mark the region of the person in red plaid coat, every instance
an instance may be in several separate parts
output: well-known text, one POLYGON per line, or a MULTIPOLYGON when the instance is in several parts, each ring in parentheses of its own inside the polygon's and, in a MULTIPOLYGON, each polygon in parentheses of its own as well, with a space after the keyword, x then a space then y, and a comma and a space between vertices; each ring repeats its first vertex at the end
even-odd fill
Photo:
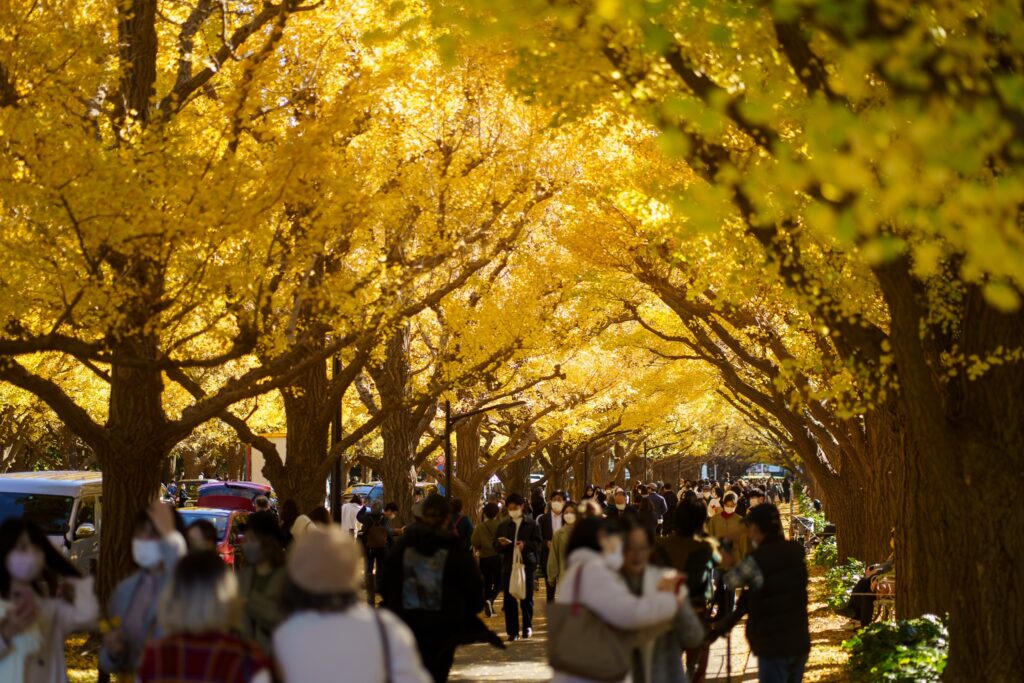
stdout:
POLYGON ((170 586, 162 600, 159 620, 166 636, 146 645, 138 677, 139 683, 272 683, 271 661, 257 645, 230 634, 237 615, 237 584, 234 576, 214 552, 204 551, 187 556, 178 563, 170 586))

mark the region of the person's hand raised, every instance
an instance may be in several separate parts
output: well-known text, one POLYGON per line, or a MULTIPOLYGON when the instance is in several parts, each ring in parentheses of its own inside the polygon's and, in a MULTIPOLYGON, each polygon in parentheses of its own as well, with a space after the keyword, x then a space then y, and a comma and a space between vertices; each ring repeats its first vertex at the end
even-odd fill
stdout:
POLYGON ((166 537, 176 530, 174 514, 173 508, 156 498, 151 504, 148 511, 149 517, 159 536, 166 537))

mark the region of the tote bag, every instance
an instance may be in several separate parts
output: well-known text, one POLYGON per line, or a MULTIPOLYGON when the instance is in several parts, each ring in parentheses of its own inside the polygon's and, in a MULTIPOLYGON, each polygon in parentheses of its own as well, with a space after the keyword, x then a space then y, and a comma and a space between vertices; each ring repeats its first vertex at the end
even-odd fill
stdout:
POLYGON ((520 549, 518 547, 514 549, 509 588, 509 594, 517 600, 525 600, 527 591, 526 581, 527 579, 520 549))
POLYGON ((598 681, 621 681, 630 672, 630 655, 633 643, 629 634, 607 624, 599 617, 580 603, 579 596, 584 565, 581 564, 577 573, 571 604, 550 603, 547 608, 549 634, 548 643, 548 659, 552 668, 563 673, 598 681))

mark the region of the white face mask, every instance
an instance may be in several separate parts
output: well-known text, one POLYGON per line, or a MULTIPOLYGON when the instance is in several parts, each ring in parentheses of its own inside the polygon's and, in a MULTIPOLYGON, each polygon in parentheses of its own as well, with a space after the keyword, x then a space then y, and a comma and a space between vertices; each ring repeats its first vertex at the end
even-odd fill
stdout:
POLYGON ((620 544, 612 550, 603 553, 603 558, 607 566, 614 571, 619 571, 622 567, 624 563, 624 557, 622 545, 620 544))
POLYGON ((731 514, 735 512, 737 506, 735 505, 724 505, 723 510, 727 513, 731 514))
POLYGON ((523 514, 522 509, 509 509, 509 514, 512 519, 518 519, 522 518, 523 514))
POLYGON ((552 511, 557 514, 562 512, 564 507, 564 503, 560 501, 555 501, 551 503, 552 511))
POLYGON ((619 511, 624 511, 627 507, 626 503, 616 503, 615 506, 619 511))
POLYGON ((25 551, 11 550, 6 559, 6 565, 11 578, 17 581, 27 582, 32 581, 38 577, 41 572, 43 563, 42 554, 37 550, 29 550, 25 551))
POLYGON ((133 539, 132 544, 132 555, 135 562, 138 566, 144 569, 150 569, 160 564, 163 558, 159 541, 143 539, 133 539))
POLYGON ((705 491, 703 494, 704 499, 706 500, 710 499, 711 496, 710 492, 705 491))
POLYGON ((574 524, 577 518, 576 513, 572 512, 566 512, 564 516, 564 522, 569 525, 574 524))

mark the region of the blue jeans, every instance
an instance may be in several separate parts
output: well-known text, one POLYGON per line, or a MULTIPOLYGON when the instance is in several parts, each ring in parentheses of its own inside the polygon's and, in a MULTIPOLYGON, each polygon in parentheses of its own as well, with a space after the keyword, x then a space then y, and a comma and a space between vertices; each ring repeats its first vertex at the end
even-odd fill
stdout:
POLYGON ((807 659, 807 655, 802 656, 781 658, 758 658, 759 683, 801 683, 807 659))

